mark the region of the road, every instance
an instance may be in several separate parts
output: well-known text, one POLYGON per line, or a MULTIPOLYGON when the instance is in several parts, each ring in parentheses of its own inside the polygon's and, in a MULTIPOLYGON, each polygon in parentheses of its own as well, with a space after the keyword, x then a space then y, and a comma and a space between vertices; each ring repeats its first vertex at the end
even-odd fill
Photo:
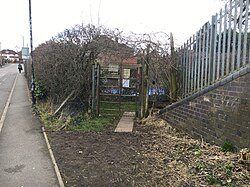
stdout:
POLYGON ((2 116, 3 111, 8 98, 16 76, 18 72, 17 68, 17 64, 6 64, 8 65, 4 65, 1 69, 0 67, 0 116, 2 116))

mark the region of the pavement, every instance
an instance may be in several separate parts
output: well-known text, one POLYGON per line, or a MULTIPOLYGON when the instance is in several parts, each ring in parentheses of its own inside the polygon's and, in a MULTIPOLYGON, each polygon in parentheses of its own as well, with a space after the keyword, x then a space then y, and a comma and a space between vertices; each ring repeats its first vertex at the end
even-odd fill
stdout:
POLYGON ((58 181, 57 174, 55 170, 55 165, 52 161, 51 155, 49 151, 44 137, 39 119, 33 114, 28 92, 27 83, 23 73, 21 74, 16 74, 16 77, 13 88, 4 111, 1 117, 2 128, 0 130, 0 187, 56 187, 60 186, 58 181))

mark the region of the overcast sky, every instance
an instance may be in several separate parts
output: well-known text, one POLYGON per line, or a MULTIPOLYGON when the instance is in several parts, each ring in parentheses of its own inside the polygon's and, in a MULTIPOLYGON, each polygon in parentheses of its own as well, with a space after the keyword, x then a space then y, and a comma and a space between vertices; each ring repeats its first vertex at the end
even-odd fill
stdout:
MULTIPOLYGON (((145 33, 149 33, 161 31, 168 33, 173 32, 176 43, 181 43, 197 31, 205 22, 210 21, 213 14, 218 13, 223 4, 220 0, 133 0, 32 0, 33 38, 35 47, 68 28, 70 28, 76 24, 84 23, 85 24, 91 23, 96 25, 99 23, 109 28, 118 28, 126 32, 145 33)), ((25 46, 30 45, 29 28, 29 0, 1 0, 0 5, 0 16, 1 20, 0 35, 0 41, 2 44, 2 49, 8 49, 19 50, 23 45, 23 40, 25 46)))

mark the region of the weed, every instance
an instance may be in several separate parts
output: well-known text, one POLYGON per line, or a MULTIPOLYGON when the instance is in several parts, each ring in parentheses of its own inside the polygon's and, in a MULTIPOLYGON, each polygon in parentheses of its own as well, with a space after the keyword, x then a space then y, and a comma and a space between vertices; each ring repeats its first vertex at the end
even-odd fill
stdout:
POLYGON ((36 82, 35 80, 35 88, 34 92, 36 99, 42 99, 45 95, 45 90, 42 84, 38 79, 36 82))
POLYGON ((200 172, 205 170, 206 169, 206 165, 204 163, 200 162, 199 162, 196 167, 196 169, 195 167, 196 171, 200 172))
POLYGON ((202 155, 202 151, 199 145, 195 145, 194 148, 194 155, 198 157, 200 157, 202 155))
POLYGON ((221 184, 221 181, 217 179, 214 175, 214 173, 209 173, 207 177, 208 184, 211 185, 221 184))
POLYGON ((197 150, 193 153, 198 157, 200 157, 202 153, 203 152, 199 149, 200 150, 197 150))
POLYGON ((223 168, 225 172, 229 175, 231 175, 234 167, 232 163, 226 163, 223 168))
POLYGON ((228 141, 224 142, 221 146, 221 150, 224 152, 234 152, 235 150, 235 148, 231 142, 228 141))

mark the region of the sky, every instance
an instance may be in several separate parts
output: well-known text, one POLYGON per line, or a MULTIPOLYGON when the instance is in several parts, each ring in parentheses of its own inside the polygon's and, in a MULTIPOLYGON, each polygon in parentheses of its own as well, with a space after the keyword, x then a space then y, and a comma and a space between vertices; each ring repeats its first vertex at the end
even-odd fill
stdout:
MULTIPOLYGON (((47 41, 61 32, 72 27, 77 24, 88 24, 103 25, 112 29, 117 28, 127 33, 131 32, 140 34, 158 32, 164 32, 168 33, 172 32, 176 43, 180 45, 203 26, 202 25, 211 20, 211 16, 218 12, 225 3, 220 0, 133 0, 47 0, 31 0, 32 20, 33 44, 34 48, 47 41)), ((1 49, 11 49, 16 51, 20 50, 22 46, 30 46, 29 19, 29 0, 6 0, 0 2, 0 17, 1 21, 0 36, 1 49)))

